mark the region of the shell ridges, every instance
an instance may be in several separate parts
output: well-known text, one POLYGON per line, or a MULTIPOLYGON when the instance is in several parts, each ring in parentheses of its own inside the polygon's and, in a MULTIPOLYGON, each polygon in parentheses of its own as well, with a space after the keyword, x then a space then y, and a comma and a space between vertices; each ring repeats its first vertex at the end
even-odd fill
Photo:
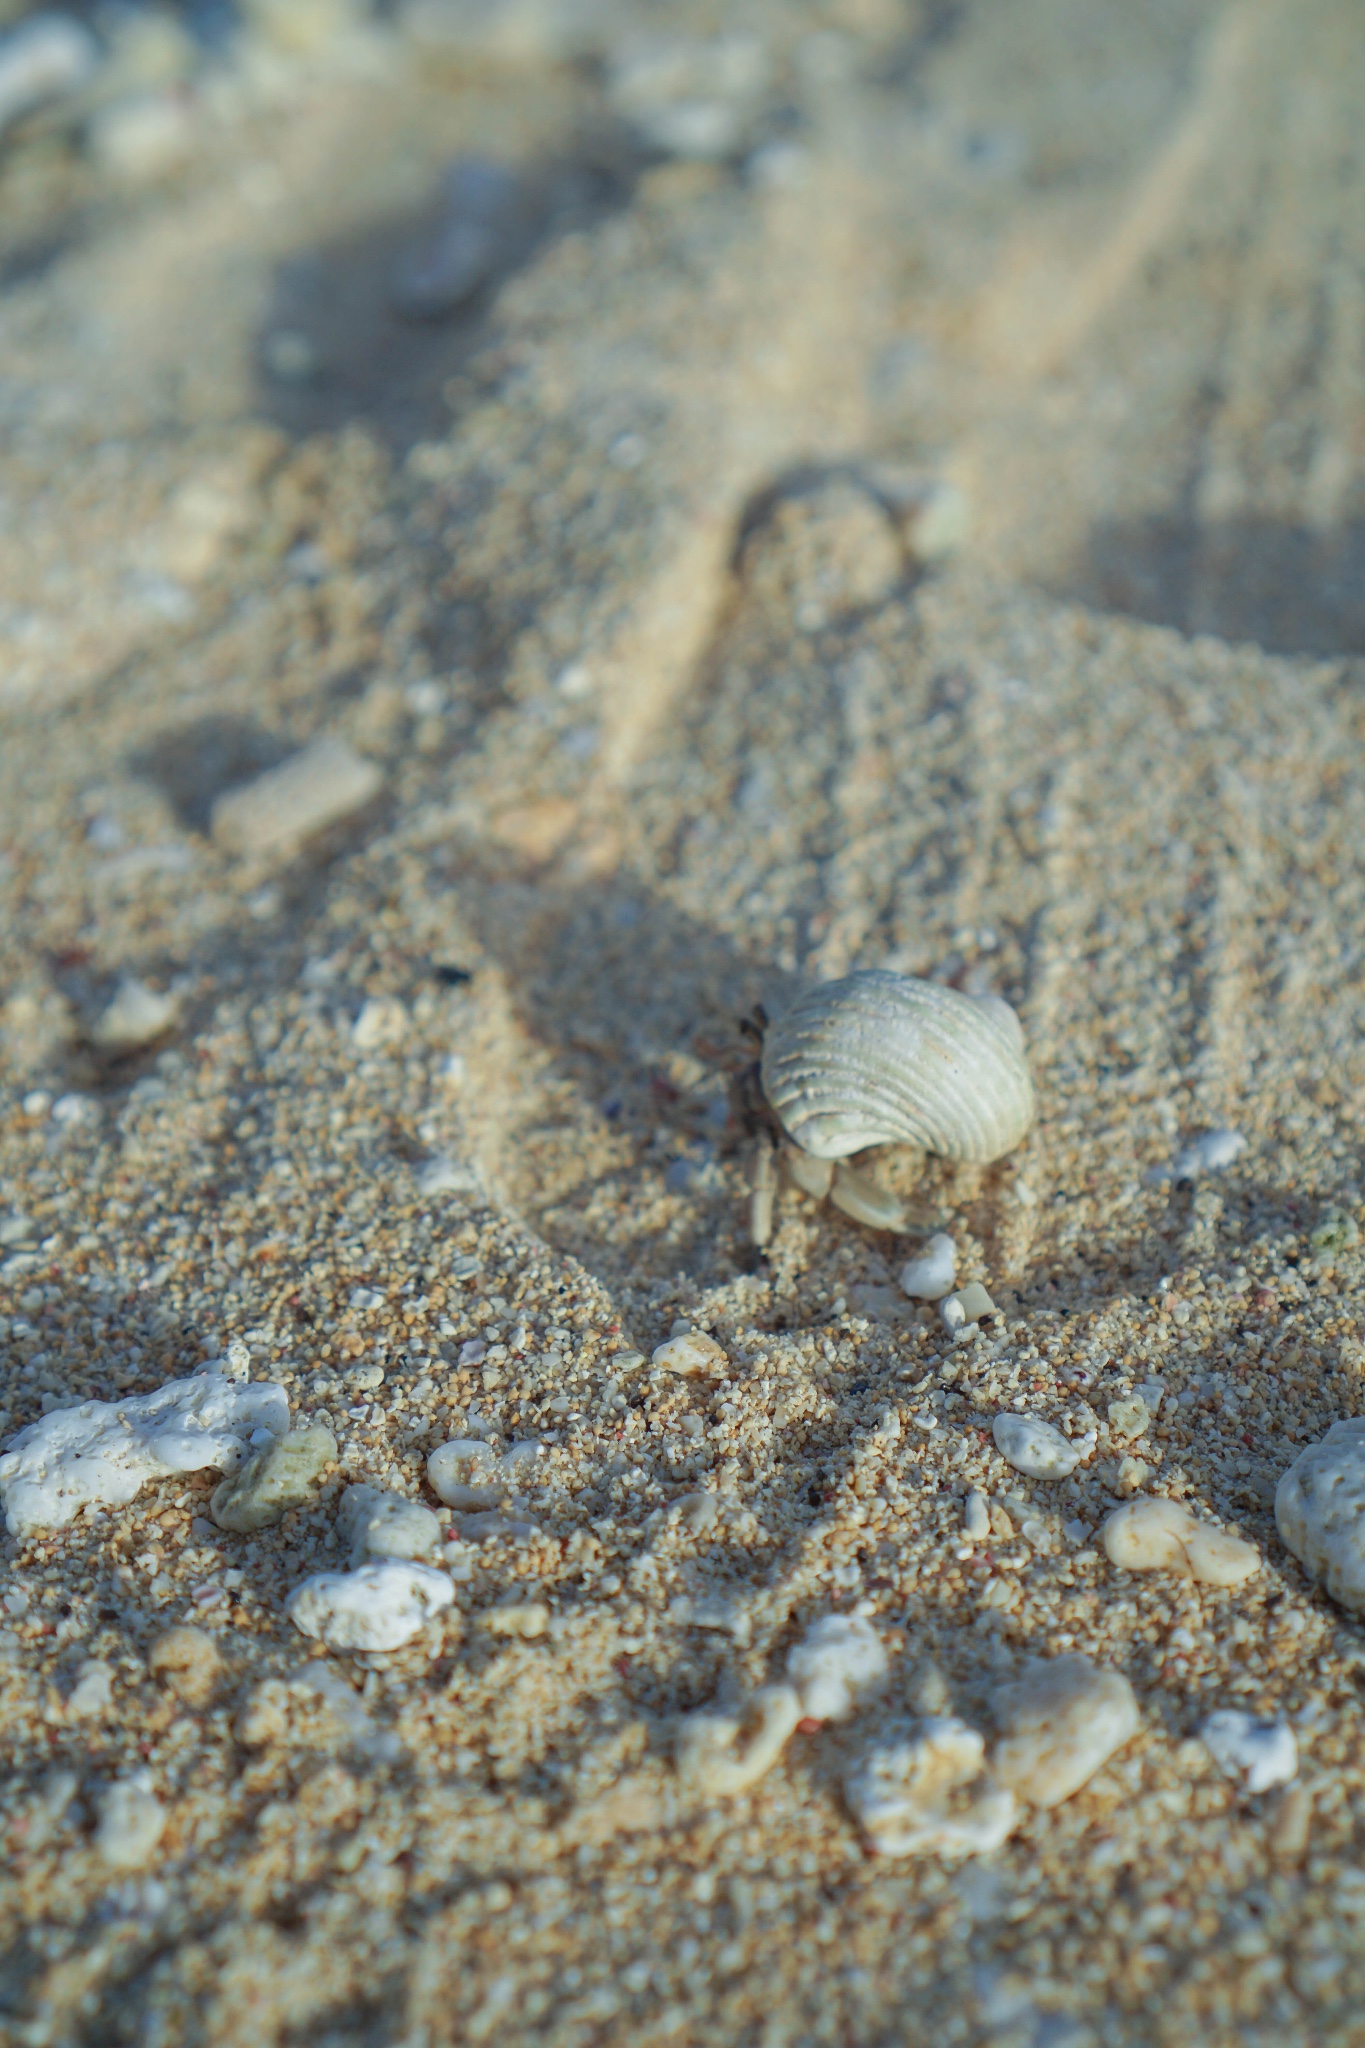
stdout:
POLYGON ((965 1163, 987 1163, 1018 1145, 1034 1119, 1034 1100, 1019 1020, 999 998, 977 1000, 941 984, 882 970, 868 970, 806 989, 765 1034, 761 1079, 767 1101, 792 1141, 817 1158, 838 1159, 879 1144, 904 1143, 965 1163))

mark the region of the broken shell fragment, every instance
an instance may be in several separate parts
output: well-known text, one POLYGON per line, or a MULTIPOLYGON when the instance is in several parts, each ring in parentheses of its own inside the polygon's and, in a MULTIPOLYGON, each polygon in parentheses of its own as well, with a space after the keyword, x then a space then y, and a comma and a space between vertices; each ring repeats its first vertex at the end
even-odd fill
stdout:
POLYGON ((796 1147, 788 1146, 783 1153, 783 1166, 788 1179, 796 1186, 817 1201, 822 1201, 829 1195, 834 1176, 834 1165, 832 1161, 816 1158, 796 1147))
POLYGON ((729 1362, 723 1349, 703 1331, 688 1331, 664 1342, 653 1350, 651 1362, 655 1369, 685 1377, 720 1377, 727 1371, 729 1362))
POLYGON ((1018 1017, 1000 998, 974 999, 944 985, 871 969, 806 990, 765 1033, 760 1077, 766 1100, 791 1140, 817 1158, 842 1159, 875 1145, 904 1143, 963 1162, 983 1163, 998 1158, 1018 1144, 1034 1119, 1034 1099, 1018 1017))
POLYGON ((258 857, 291 855, 305 839, 352 816, 374 799, 383 783, 383 771, 336 736, 324 735, 290 758, 247 783, 227 790, 215 800, 211 815, 212 837, 226 851, 258 857))
POLYGON ((960 1331, 978 1323, 982 1317, 999 1313, 985 1286, 978 1282, 971 1282, 959 1291, 946 1295, 939 1305, 940 1319, 948 1333, 955 1335, 960 1331))
POLYGON ((761 1778, 777 1759, 800 1718, 801 1708, 797 1694, 791 1686, 776 1684, 759 1689, 741 1716, 701 1712, 686 1715, 679 1726, 674 1750, 678 1776, 688 1788, 706 1797, 729 1796, 744 1790, 761 1778))
POLYGON ((1260 1569, 1261 1558, 1255 1546, 1201 1521, 1179 1502, 1163 1497, 1149 1497, 1131 1501, 1110 1514, 1100 1534, 1106 1554, 1113 1564, 1125 1570, 1163 1570, 1207 1584, 1230 1586, 1242 1583, 1260 1569))
POLYGON ((773 1208, 776 1189, 776 1172, 773 1147, 766 1135, 759 1137, 753 1163, 750 1216, 750 1237, 753 1244, 762 1248, 770 1241, 773 1227, 773 1208))
POLYGON ((338 1451, 335 1437, 325 1425, 317 1424, 285 1434, 252 1454, 237 1471, 216 1488, 210 1499, 210 1515, 219 1528, 238 1534, 253 1534, 279 1523, 290 1509, 304 1506, 311 1500, 315 1486, 338 1451))

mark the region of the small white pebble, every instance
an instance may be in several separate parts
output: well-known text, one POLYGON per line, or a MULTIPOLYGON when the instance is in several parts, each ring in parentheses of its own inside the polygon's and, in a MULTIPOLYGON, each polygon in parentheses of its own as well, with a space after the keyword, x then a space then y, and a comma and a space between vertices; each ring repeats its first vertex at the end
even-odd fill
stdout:
POLYGON ((960 1331, 979 1322, 982 1317, 999 1313, 986 1288, 978 1282, 971 1282, 959 1290, 945 1296, 939 1305, 940 1320, 947 1331, 955 1336, 960 1331))
POLYGON ((368 1558, 424 1559, 439 1553, 443 1533, 434 1513, 420 1503, 364 1484, 348 1487, 338 1510, 337 1527, 341 1541, 349 1546, 352 1564, 362 1563, 368 1558))
POLYGON ((76 1092, 60 1095, 51 1105, 51 1119, 61 1127, 72 1128, 97 1120, 100 1106, 95 1099, 88 1095, 76 1092))
POLYGON ((1136 1439, 1146 1432, 1151 1418, 1145 1401, 1138 1396, 1113 1400, 1107 1406, 1107 1418, 1112 1434, 1125 1439, 1136 1439))
POLYGON ((1228 1129, 1220 1129, 1205 1134, 1181 1150, 1168 1168, 1157 1176, 1175 1181, 1196 1179, 1206 1173, 1220 1171, 1231 1165, 1246 1148, 1247 1140, 1241 1133, 1228 1129))
POLYGON ((358 1050, 371 1051, 400 1042, 408 1029, 408 1013, 400 999, 390 996, 375 996, 365 1001, 351 1025, 351 1038, 358 1050))
POLYGON ((913 1300, 937 1301, 952 1291, 956 1277, 956 1247, 953 1239, 945 1234, 936 1234, 928 1240, 918 1257, 907 1262, 900 1274, 900 1285, 904 1293, 913 1300))
POLYGON ((974 1540, 979 1541, 988 1538, 991 1532, 991 1521, 988 1501, 984 1493, 976 1488, 967 1493, 964 1510, 964 1526, 966 1534, 974 1540))
POLYGON ((1032 1478, 1056 1480, 1068 1477, 1080 1461, 1080 1448, 1051 1425, 1033 1416, 1015 1413, 1002 1413, 996 1417, 992 1426, 993 1439, 1001 1454, 1013 1468, 1032 1478))
POLYGON ((474 1169, 443 1156, 437 1156, 416 1168, 414 1176, 418 1192, 425 1197, 449 1193, 473 1193, 478 1185, 478 1177, 474 1169))
POLYGON ((1199 1732, 1200 1739, 1219 1769, 1230 1778, 1240 1779, 1247 1791, 1256 1794, 1293 1781, 1298 1769, 1298 1745, 1292 1728, 1283 1721, 1259 1721, 1246 1711, 1227 1709, 1215 1712, 1204 1721, 1199 1732))

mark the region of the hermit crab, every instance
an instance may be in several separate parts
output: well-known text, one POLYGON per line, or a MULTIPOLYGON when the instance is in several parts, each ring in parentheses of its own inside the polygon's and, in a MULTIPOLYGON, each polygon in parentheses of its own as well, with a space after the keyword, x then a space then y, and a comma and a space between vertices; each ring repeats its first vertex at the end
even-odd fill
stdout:
POLYGON ((970 997, 946 985, 885 970, 868 970, 805 989, 782 1015, 771 1022, 761 1011, 746 1027, 760 1044, 760 1057, 746 1080, 751 1122, 757 1127, 749 1227, 756 1246, 769 1241, 779 1163, 794 1184, 871 1227, 900 1232, 931 1227, 935 1219, 910 1215, 899 1200, 849 1160, 869 1148, 900 1143, 964 1163, 985 1163, 1004 1156, 1020 1142, 1034 1119, 1034 1099, 1019 1018, 1001 997, 970 997))

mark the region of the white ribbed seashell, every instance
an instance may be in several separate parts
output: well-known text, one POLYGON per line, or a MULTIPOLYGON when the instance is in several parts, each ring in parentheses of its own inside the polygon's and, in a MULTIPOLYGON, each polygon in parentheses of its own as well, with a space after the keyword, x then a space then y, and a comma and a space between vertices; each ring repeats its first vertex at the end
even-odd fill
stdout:
POLYGON ((1034 1101, 1020 1021, 1000 997, 971 998, 943 985, 882 970, 868 970, 807 989, 765 1032, 760 1079, 766 1100, 791 1140, 816 1158, 840 1159, 872 1146, 902 1142, 968 1164, 997 1159, 1018 1144, 1034 1119, 1034 1101))

